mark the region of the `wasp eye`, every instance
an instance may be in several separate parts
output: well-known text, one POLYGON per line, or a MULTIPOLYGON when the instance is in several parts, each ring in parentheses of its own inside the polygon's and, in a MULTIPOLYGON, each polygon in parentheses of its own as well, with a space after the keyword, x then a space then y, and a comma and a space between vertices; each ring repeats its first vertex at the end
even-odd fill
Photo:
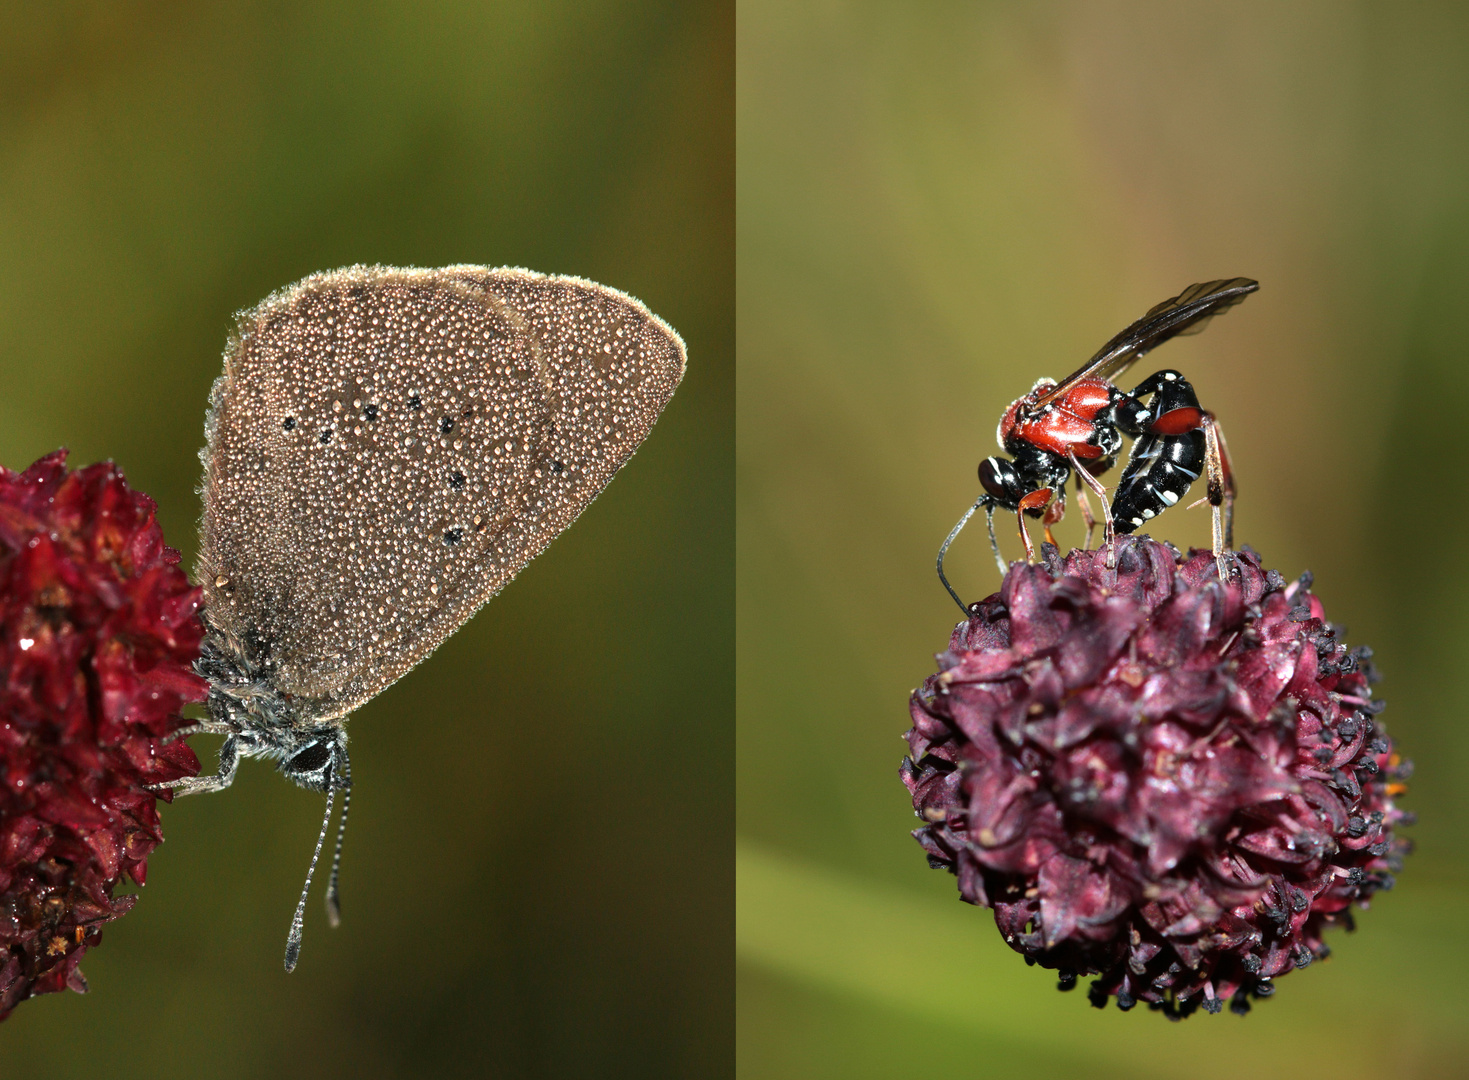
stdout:
POLYGON ((978 466, 978 477, 981 484, 988 494, 1002 503, 1012 503, 1018 496, 1019 476, 1011 463, 992 456, 983 460, 978 466))

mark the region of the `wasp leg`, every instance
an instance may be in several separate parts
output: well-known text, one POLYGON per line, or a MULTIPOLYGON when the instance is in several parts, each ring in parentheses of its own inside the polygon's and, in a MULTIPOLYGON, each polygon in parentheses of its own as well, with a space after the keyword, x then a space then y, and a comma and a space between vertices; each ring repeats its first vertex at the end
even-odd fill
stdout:
POLYGON ((1027 563, 1034 563, 1034 548, 1025 525, 1023 510, 1017 510, 1017 527, 1024 549, 1027 563))
POLYGON ((1097 521, 1091 509, 1084 482, 1078 473, 1077 480, 1077 492, 1080 509, 1086 529, 1086 536, 1084 549, 1090 549, 1097 521))
POLYGON ((1070 462, 1077 474, 1079 480, 1093 491, 1098 496, 1104 511, 1104 542, 1108 549, 1107 566, 1110 570, 1115 568, 1115 531, 1113 517, 1106 496, 1106 489, 1081 463, 1076 457, 1074 451, 1068 451, 1070 462))
POLYGON ((1055 499, 1047 509, 1043 517, 1044 535, 1045 542, 1060 548, 1051 530, 1052 525, 1059 523, 1064 517, 1066 507, 1064 487, 1062 488, 1055 499))
MULTIPOLYGON (((938 575, 945 588, 967 617, 970 612, 948 581, 944 573, 943 564, 947 550, 979 507, 986 502, 986 497, 982 496, 964 514, 951 531, 939 549, 937 560, 937 569, 938 575)), ((998 559, 998 546, 994 542, 993 517, 993 506, 987 508, 990 522, 990 537, 998 559)), ((1003 561, 1000 569, 1004 572, 1003 561)))
POLYGON ((1016 512, 1019 531, 1028 563, 1035 563, 1035 551, 1023 518, 1027 513, 1040 517, 1054 497, 1054 491, 1050 488, 1041 488, 1026 495, 1019 500, 1016 512))
POLYGON ((1213 548, 1221 582, 1227 580, 1230 574, 1230 561, 1225 555, 1233 550, 1233 504, 1237 493, 1229 454, 1222 430, 1212 413, 1206 413, 1202 424, 1206 438, 1205 460, 1207 475, 1207 497, 1212 509, 1212 530, 1213 548))

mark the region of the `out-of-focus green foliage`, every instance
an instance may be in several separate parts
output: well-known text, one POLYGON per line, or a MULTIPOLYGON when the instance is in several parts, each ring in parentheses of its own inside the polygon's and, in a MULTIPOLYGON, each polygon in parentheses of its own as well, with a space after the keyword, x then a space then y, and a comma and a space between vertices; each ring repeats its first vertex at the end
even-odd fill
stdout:
MULTIPOLYGON (((1459 447, 1469 372, 1469 18, 1458 5, 1072 3, 743 3, 739 15, 738 773, 741 1065, 750 1077, 1223 1075, 1256 1069, 1325 1077, 1445 1075, 1462 1071, 1469 930, 1464 902, 1469 732, 1459 680, 1469 643, 1469 520, 1459 447), (1198 1016, 1176 1027, 1145 1011, 1098 1013, 1002 945, 989 913, 960 904, 951 877, 926 871, 898 770, 908 691, 929 673, 958 614, 932 572, 937 544, 978 492, 975 465, 993 451, 998 414, 1040 375, 1064 376, 1123 325, 1191 282, 1238 275, 1258 277, 1263 290, 1198 336, 1169 343, 1134 373, 1180 367, 1225 424, 1241 482, 1237 535, 1290 577, 1310 567, 1330 616, 1377 651, 1389 730, 1420 767, 1405 805, 1423 815, 1406 871, 1323 963, 1289 975, 1250 1018, 1198 1016)), ((948 566, 961 594, 977 599, 998 584, 980 523, 957 544, 948 566)), ((1174 509, 1152 531, 1183 546, 1208 543, 1208 511, 1174 509)), ((1074 519, 1059 530, 1067 544, 1082 536, 1074 519)))
MULTIPOLYGON (((313 895, 299 969, 282 973, 284 937, 320 818, 321 800, 247 761, 232 791, 169 806, 142 900, 83 963, 93 991, 26 1002, 0 1029, 0 1074, 7 1076, 717 1076, 730 1071, 733 623, 733 12, 723 3, 395 2, 279 4, 90 3, 5 5, 0 48, 0 461, 14 469, 63 444, 77 465, 110 456, 157 502, 166 535, 192 565, 203 408, 234 313, 307 273, 357 262, 511 264, 593 278, 637 295, 681 332, 689 345, 689 375, 645 447, 578 523, 427 663, 352 720, 355 797, 343 869, 343 926, 331 932, 313 895)), ((198 739, 207 768, 218 740, 198 739)))

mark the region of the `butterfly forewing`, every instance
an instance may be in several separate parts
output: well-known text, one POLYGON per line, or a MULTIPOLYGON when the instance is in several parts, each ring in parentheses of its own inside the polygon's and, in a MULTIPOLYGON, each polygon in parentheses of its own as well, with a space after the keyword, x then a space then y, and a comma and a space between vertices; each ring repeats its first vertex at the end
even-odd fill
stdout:
POLYGON ((1066 393, 1075 383, 1084 378, 1114 379, 1140 357, 1171 338, 1201 332, 1212 318, 1238 303, 1248 294, 1258 289, 1258 282, 1247 278, 1234 278, 1194 284, 1177 296, 1159 303, 1109 341, 1086 363, 1037 400, 1036 406, 1042 406, 1066 393))
POLYGON ((348 714, 422 659, 573 521, 640 444, 682 377, 685 351, 678 336, 634 299, 590 281, 462 265, 428 272, 358 267, 308 278, 243 315, 210 403, 199 574, 211 620, 266 665, 275 688, 296 698, 303 712, 325 719, 348 714))

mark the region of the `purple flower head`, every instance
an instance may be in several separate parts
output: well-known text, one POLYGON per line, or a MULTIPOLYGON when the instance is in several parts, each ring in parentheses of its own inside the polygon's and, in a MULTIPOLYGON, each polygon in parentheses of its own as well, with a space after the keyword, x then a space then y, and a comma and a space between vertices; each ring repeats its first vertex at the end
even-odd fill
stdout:
POLYGON ((191 671, 203 630, 196 617, 200 596, 178 567, 179 554, 163 544, 151 499, 129 488, 120 470, 109 462, 68 473, 60 450, 18 474, 0 467, 0 1019, 26 998, 67 988, 87 989, 77 965, 88 948, 99 944, 102 925, 130 910, 136 897, 112 895, 124 877, 144 883, 148 856, 162 838, 151 785, 198 773, 198 759, 184 743, 163 744, 166 735, 188 723, 177 716, 184 702, 203 700, 207 686, 191 671))
POLYGON ((998 593, 975 605, 938 659, 941 670, 911 696, 910 753, 900 770, 923 826, 914 833, 933 865, 955 872, 963 900, 992 908, 1003 938, 1030 962, 1060 971, 1062 990, 1082 975, 1096 976, 1089 997, 1100 1008, 1113 996, 1125 1011, 1141 1000, 1175 1018, 1203 1009, 1249 1011, 1249 998, 1269 996, 1276 977, 1328 954, 1322 935, 1327 926, 1351 926, 1350 908, 1391 885, 1409 844, 1393 834, 1409 817, 1394 804, 1410 769, 1395 756, 1371 694, 1370 649, 1345 647, 1304 577, 1289 585, 1247 548, 1237 556, 1238 576, 1221 585, 1212 553, 1192 550, 1186 557, 1150 538, 1118 537, 1115 569, 1107 569, 1105 551, 1074 551, 1063 560, 1048 546, 1044 565, 1013 564, 998 593))

